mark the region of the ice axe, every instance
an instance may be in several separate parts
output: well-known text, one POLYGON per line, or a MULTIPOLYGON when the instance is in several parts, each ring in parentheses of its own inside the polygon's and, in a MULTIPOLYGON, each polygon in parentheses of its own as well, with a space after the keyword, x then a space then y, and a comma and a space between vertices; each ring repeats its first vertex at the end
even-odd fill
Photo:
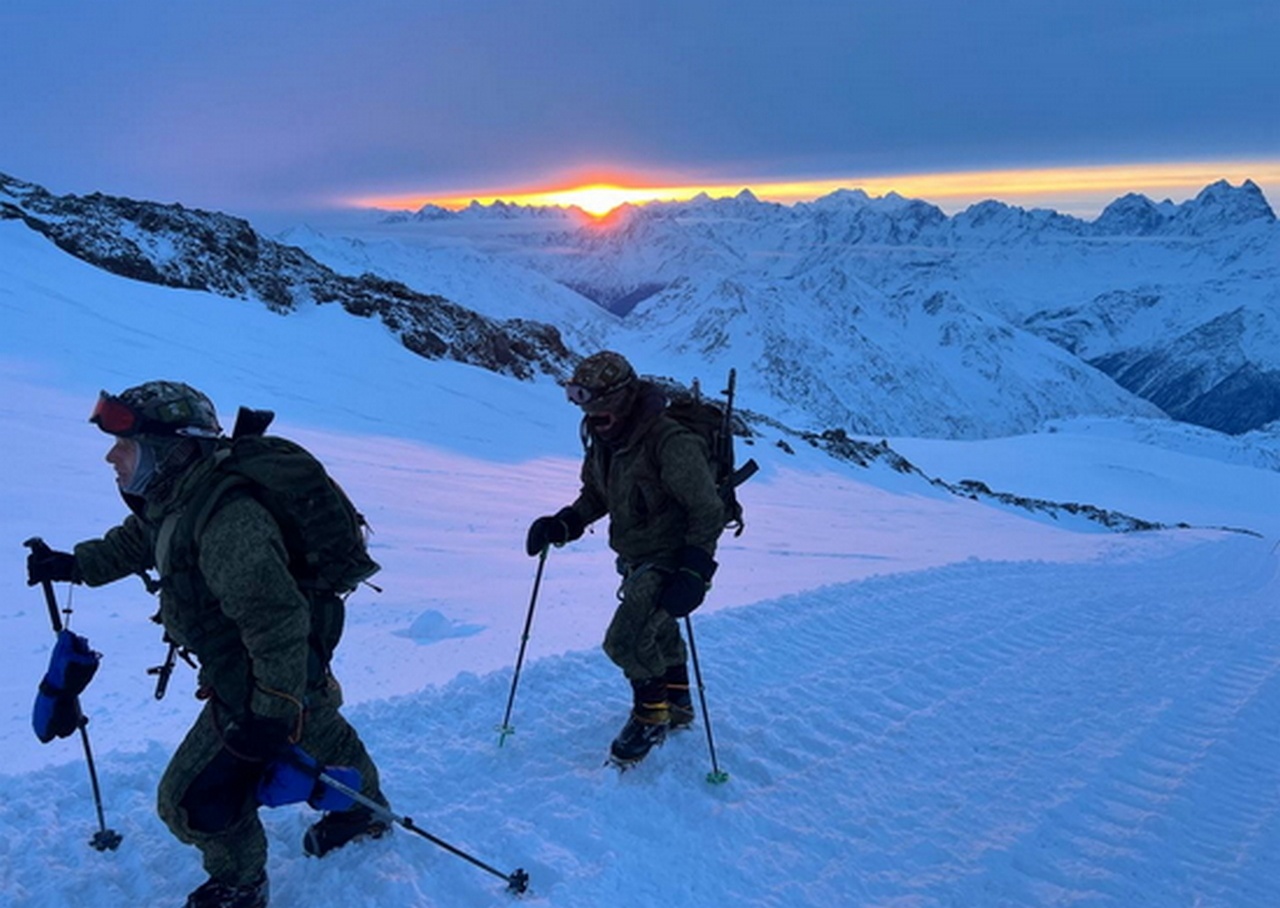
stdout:
MULTIPOLYGON (((87 731, 88 720, 81 710, 77 694, 74 699, 76 722, 86 758, 96 810, 99 829, 88 843, 97 851, 115 851, 122 842, 122 835, 106 826, 100 789, 94 761, 87 731)), ((64 630, 64 624, 60 616, 56 598, 51 581, 45 579, 41 583, 53 630, 56 636, 64 630)), ((34 554, 47 554, 51 549, 40 537, 32 537, 23 543, 34 554)))

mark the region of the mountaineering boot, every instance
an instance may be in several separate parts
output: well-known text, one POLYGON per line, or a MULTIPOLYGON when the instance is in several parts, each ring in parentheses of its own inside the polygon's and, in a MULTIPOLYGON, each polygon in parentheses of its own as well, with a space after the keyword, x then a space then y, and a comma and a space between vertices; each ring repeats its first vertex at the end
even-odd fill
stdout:
POLYGON ((695 718, 687 665, 681 664, 668 667, 662 679, 666 685, 666 696, 669 707, 669 730, 676 731, 685 729, 692 725, 695 718))
POLYGON ((616 766, 625 767, 638 762, 645 757, 654 746, 659 746, 664 742, 670 719, 668 704, 666 698, 666 686, 660 677, 656 679, 632 680, 634 704, 630 717, 620 733, 611 744, 611 760, 616 766))
POLYGON ((254 880, 245 884, 230 884, 211 878, 189 894, 184 908, 266 908, 268 902, 269 888, 265 870, 254 880))
POLYGON ((321 857, 351 842, 366 839, 378 839, 390 832, 390 824, 384 819, 375 815, 370 809, 361 804, 348 810, 328 812, 318 821, 310 826, 304 836, 303 851, 310 856, 321 857))

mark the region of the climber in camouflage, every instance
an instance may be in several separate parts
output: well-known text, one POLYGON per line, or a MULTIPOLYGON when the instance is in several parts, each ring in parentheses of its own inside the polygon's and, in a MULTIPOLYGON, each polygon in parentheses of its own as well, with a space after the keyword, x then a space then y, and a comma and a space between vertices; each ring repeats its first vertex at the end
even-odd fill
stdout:
MULTIPOLYGON (((182 383, 153 381, 112 396, 103 391, 91 420, 116 440, 105 458, 115 468, 119 488, 133 513, 102 538, 78 543, 73 552, 33 552, 28 564, 28 581, 65 580, 97 586, 155 568, 161 577, 159 617, 169 638, 200 661, 198 697, 205 702, 201 713, 170 761, 158 788, 158 812, 176 838, 199 848, 209 880, 188 896, 187 908, 260 908, 267 904, 266 841, 254 792, 265 767, 295 744, 323 765, 343 764, 359 770, 363 795, 384 804, 377 771, 356 732, 340 714, 341 692, 326 663, 316 658, 308 641, 313 607, 292 575, 280 528, 269 512, 250 495, 230 496, 212 514, 198 540, 180 540, 182 511, 213 479, 215 454, 224 444, 214 407, 204 394, 182 383), (192 564, 176 570, 177 551, 190 549, 192 564)), ((303 850, 317 857, 356 838, 382 836, 390 827, 365 807, 325 814, 306 834, 303 850)))
POLYGON ((587 525, 608 514, 610 541, 622 579, 617 607, 602 646, 632 685, 633 707, 626 724, 611 746, 612 757, 618 764, 634 763, 663 741, 669 728, 686 728, 694 719, 684 643, 677 621, 701 604, 714 572, 716 541, 724 526, 723 508, 703 440, 665 414, 666 398, 656 385, 639 379, 630 363, 617 352, 603 351, 581 361, 565 388, 569 400, 583 409, 583 438, 587 446, 577 500, 557 513, 537 518, 529 528, 525 549, 536 556, 551 544, 563 544, 580 537, 587 525))

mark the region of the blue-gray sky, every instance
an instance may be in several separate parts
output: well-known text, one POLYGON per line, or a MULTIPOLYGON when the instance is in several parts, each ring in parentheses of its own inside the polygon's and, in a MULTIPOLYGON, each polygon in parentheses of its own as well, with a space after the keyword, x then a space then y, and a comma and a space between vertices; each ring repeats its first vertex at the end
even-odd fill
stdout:
POLYGON ((242 213, 300 209, 340 198, 396 194, 440 195, 535 188, 574 180, 588 172, 636 175, 660 184, 842 179, 857 176, 1186 160, 1280 160, 1280 4, 1273 0, 747 0, 321 0, 275 3, 245 0, 5 0, 0 5, 0 171, 64 192, 106 192, 242 213))

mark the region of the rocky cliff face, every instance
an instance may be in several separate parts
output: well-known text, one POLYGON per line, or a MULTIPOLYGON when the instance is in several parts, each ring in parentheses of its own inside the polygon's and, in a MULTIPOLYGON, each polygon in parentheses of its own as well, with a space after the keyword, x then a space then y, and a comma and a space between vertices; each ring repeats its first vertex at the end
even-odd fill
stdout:
POLYGON ((413 290, 403 284, 371 275, 343 276, 320 264, 300 249, 258 236, 247 221, 222 214, 103 195, 54 196, 42 188, 0 174, 0 219, 18 219, 76 257, 123 277, 243 299, 257 299, 281 315, 307 305, 337 304, 355 316, 380 319, 411 351, 431 359, 450 359, 525 379, 537 373, 564 374, 574 357, 555 327, 534 321, 489 319, 437 295, 413 290))

